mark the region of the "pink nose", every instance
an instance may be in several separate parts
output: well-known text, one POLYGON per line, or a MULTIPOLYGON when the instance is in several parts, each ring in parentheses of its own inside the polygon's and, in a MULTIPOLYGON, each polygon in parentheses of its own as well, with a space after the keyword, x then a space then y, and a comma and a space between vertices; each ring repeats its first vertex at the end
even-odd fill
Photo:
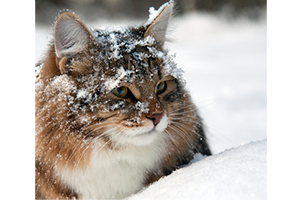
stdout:
POLYGON ((163 116, 163 113, 156 113, 154 114, 153 114, 149 117, 147 116, 148 119, 152 120, 154 125, 156 126, 160 121, 163 116))

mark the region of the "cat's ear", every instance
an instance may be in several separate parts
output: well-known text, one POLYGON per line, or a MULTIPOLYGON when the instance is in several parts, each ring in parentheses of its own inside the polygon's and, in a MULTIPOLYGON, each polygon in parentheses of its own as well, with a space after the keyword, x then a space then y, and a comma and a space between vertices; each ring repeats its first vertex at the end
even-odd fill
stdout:
POLYGON ((80 52, 84 51, 87 47, 92 35, 88 29, 84 24, 75 14, 68 12, 62 12, 58 17, 55 23, 54 28, 54 43, 55 51, 57 58, 70 57, 80 52))
POLYGON ((155 39, 158 44, 158 45, 162 49, 165 41, 166 33, 168 27, 169 21, 172 15, 174 3, 173 0, 172 0, 160 7, 159 10, 151 12, 149 18, 148 23, 150 23, 147 27, 146 31, 144 35, 144 38, 150 35, 151 36, 155 39), (156 16, 153 21, 151 18, 153 14, 156 15, 156 16), (153 13, 154 12, 155 12, 155 14, 153 13))

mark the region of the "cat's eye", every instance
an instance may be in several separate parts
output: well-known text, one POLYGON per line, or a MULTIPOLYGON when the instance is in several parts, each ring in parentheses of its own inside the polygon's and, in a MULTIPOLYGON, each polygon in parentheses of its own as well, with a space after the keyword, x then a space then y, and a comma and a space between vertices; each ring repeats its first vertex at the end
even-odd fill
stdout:
POLYGON ((159 83, 156 88, 156 94, 162 94, 164 91, 165 93, 166 87, 167 89, 167 85, 166 81, 163 81, 159 83))
POLYGON ((112 90, 112 93, 116 96, 121 98, 125 98, 127 95, 129 91, 129 89, 127 87, 123 86, 121 87, 119 87, 112 90))

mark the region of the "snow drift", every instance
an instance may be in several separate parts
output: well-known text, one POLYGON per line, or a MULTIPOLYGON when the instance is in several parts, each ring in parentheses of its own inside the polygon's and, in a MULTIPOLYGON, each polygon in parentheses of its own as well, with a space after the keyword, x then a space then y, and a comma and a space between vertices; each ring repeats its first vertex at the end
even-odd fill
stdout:
POLYGON ((200 155, 196 156, 191 164, 174 172, 170 175, 161 179, 139 193, 131 196, 126 200, 151 199, 182 199, 221 200, 252 200, 267 199, 267 146, 266 148, 267 139, 256 142, 252 142, 242 146, 225 151, 219 154, 204 158, 200 155))

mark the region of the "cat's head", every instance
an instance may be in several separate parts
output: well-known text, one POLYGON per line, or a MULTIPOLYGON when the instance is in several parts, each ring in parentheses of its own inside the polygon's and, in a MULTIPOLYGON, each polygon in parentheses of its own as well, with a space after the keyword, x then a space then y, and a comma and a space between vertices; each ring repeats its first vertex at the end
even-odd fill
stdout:
MULTIPOLYGON (((152 13, 147 23, 139 27, 123 28, 109 28, 102 30, 89 30, 77 16, 69 12, 64 12, 59 15, 54 27, 54 43, 55 63, 60 75, 53 76, 48 87, 43 90, 48 96, 52 93, 56 95, 55 99, 57 107, 61 107, 59 112, 64 109, 69 121, 64 124, 70 128, 81 130, 85 137, 104 137, 113 142, 120 144, 127 144, 144 145, 156 139, 158 134, 166 130, 174 131, 171 124, 187 118, 195 120, 194 108, 190 101, 189 97, 183 87, 184 83, 181 76, 181 70, 177 68, 171 55, 164 48, 166 32, 173 7, 173 0, 163 6, 157 11, 152 13)), ((182 129, 189 129, 193 127, 184 127, 182 129)))

